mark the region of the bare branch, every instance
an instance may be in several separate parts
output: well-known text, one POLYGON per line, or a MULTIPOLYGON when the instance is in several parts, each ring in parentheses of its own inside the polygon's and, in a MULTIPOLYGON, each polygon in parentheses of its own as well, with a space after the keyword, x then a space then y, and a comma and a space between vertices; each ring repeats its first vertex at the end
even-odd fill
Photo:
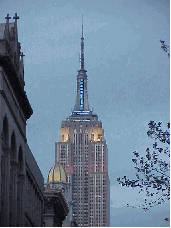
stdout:
POLYGON ((131 159, 135 166, 134 167, 136 170, 136 180, 130 180, 125 176, 122 178, 117 178, 118 183, 123 186, 132 187, 139 187, 140 189, 139 193, 145 190, 146 196, 144 200, 144 205, 134 206, 126 205, 134 208, 138 207, 142 207, 146 211, 155 206, 165 202, 165 201, 170 199, 170 158, 169 160, 170 155, 170 151, 168 147, 162 148, 164 147, 158 147, 158 142, 165 144, 170 144, 170 131, 169 133, 170 125, 168 122, 167 126, 168 130, 163 131, 161 128, 162 122, 156 123, 154 121, 150 121, 148 125, 149 129, 147 132, 147 136, 155 140, 153 144, 153 149, 152 153, 148 147, 146 150, 146 156, 141 157, 137 151, 132 152, 136 158, 131 159))

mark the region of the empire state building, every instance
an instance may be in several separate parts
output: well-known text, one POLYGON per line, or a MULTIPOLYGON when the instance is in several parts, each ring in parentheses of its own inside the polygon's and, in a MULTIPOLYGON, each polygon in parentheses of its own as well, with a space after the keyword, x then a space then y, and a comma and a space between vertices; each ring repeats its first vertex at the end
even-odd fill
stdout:
POLYGON ((110 205, 109 190, 108 162, 107 147, 104 137, 104 131, 102 127, 102 122, 98 120, 98 116, 90 110, 88 101, 87 84, 87 72, 84 68, 84 49, 83 26, 82 24, 81 50, 80 63, 80 69, 77 76, 77 93, 75 105, 71 115, 64 121, 62 121, 60 131, 60 141, 55 143, 55 160, 56 164, 60 163, 63 167, 67 176, 67 180, 70 184, 70 191, 73 207, 73 218, 79 226, 86 227, 96 227, 109 226, 109 209, 110 205))

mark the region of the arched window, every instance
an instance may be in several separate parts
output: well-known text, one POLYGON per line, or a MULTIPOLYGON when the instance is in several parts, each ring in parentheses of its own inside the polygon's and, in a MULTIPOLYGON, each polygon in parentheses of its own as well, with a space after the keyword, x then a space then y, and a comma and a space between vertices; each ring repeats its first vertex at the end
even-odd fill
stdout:
POLYGON ((23 183, 22 177, 23 171, 23 151, 21 146, 19 147, 18 160, 18 175, 17 192, 17 226, 21 226, 23 217, 23 186, 24 188, 23 183))
POLYGON ((21 145, 19 149, 18 160, 18 172, 19 174, 23 174, 23 151, 21 145))
POLYGON ((10 160, 12 161, 16 161, 16 139, 15 134, 13 131, 11 138, 11 147, 10 160))
POLYGON ((17 156, 16 155, 16 139, 15 134, 13 131, 11 138, 11 142, 10 159, 10 178, 9 195, 9 202, 13 202, 13 203, 9 208, 9 226, 16 226, 16 224, 14 224, 15 219, 16 215, 16 206, 17 200, 15 194, 15 193, 17 190, 17 183, 16 172, 17 172, 15 164, 17 156))
POLYGON ((9 138, 8 123, 7 117, 5 115, 3 122, 2 138, 2 147, 4 148, 8 148, 9 138))

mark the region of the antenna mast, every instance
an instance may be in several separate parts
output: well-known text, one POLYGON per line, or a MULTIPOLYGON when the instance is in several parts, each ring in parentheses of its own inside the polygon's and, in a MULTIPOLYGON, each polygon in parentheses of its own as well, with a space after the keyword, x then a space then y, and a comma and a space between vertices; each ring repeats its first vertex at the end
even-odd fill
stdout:
POLYGON ((81 63, 81 70, 84 70, 84 43, 83 30, 83 14, 82 17, 82 31, 81 44, 81 59, 80 57, 81 63))
POLYGON ((82 16, 82 38, 83 36, 83 14, 82 16))

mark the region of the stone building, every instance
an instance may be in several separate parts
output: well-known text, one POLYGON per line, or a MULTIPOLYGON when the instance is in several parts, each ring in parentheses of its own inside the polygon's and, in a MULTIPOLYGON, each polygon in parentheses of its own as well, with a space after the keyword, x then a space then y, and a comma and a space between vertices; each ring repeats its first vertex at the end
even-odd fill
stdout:
POLYGON ((47 184, 45 184, 44 201, 45 201, 44 212, 44 226, 46 227, 63 226, 67 227, 76 226, 76 224, 73 220, 72 217, 72 203, 70 197, 71 199, 71 186, 70 184, 66 182, 66 174, 62 166, 58 164, 52 167, 48 175, 47 184))
POLYGON ((62 224, 66 217, 69 212, 69 203, 64 193, 68 192, 68 185, 66 182, 66 175, 64 169, 59 165, 57 165, 52 167, 48 175, 47 184, 45 184, 44 199, 45 200, 44 205, 45 203, 44 210, 44 226, 49 227, 62 226, 62 224))
POLYGON ((6 18, 6 23, 0 23, 0 178, 1 182, 0 187, 0 226, 43 226, 43 193, 44 195, 43 177, 35 160, 27 144, 26 133, 26 121, 29 119, 33 112, 30 104, 24 89, 24 76, 23 53, 21 53, 21 47, 18 41, 17 22, 19 18, 16 13, 13 18, 15 23, 9 23, 10 18, 8 14, 6 18))

